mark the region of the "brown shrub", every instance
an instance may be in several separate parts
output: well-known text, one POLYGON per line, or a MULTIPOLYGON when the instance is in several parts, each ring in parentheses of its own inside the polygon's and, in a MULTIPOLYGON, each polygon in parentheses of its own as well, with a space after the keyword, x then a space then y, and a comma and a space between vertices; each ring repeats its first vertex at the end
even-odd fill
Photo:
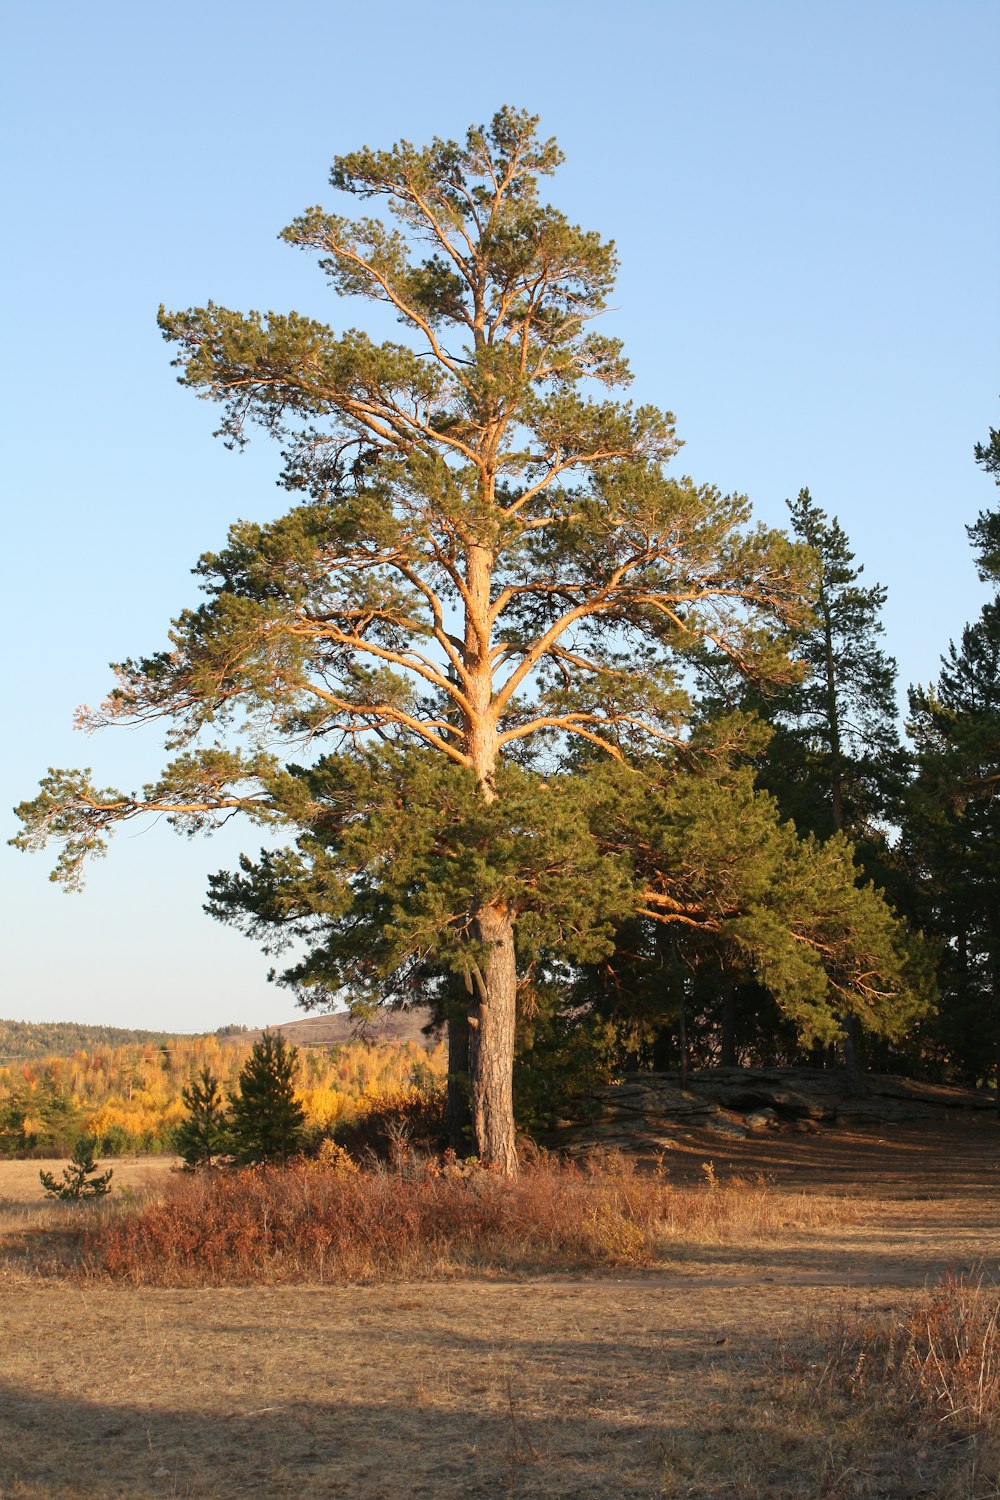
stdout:
POLYGON ((357 1159, 374 1157, 395 1162, 411 1151, 435 1152, 442 1146, 447 1138, 444 1095, 440 1092, 424 1092, 413 1088, 406 1090, 371 1092, 361 1096, 356 1117, 336 1124, 336 1142, 357 1159))
MULTIPOLYGON (((661 1172, 642 1171, 626 1158, 610 1157, 582 1166, 539 1155, 515 1184, 448 1156, 442 1161, 424 1158, 405 1145, 398 1153, 395 1171, 374 1165, 360 1170, 342 1148, 329 1148, 316 1160, 278 1167, 175 1175, 159 1199, 127 1203, 95 1224, 84 1236, 82 1262, 88 1275, 149 1285, 212 1285, 291 1282, 366 1281, 473 1270, 525 1271, 650 1264, 668 1244, 694 1239, 747 1238, 788 1231, 788 1200, 765 1186, 736 1182, 719 1185, 710 1173, 702 1186, 674 1189, 661 1172)), ((815 1206, 811 1218, 829 1217, 830 1208, 815 1206)))
POLYGON ((409 1160, 406 1172, 345 1170, 345 1164, 300 1163, 288 1167, 178 1175, 161 1201, 132 1206, 93 1228, 84 1241, 84 1261, 91 1274, 142 1284, 170 1285, 305 1281, 363 1281, 460 1269, 519 1269, 647 1263, 653 1256, 659 1226, 668 1210, 670 1189, 660 1177, 642 1176, 626 1166, 594 1173, 544 1160, 513 1184, 481 1170, 409 1160))

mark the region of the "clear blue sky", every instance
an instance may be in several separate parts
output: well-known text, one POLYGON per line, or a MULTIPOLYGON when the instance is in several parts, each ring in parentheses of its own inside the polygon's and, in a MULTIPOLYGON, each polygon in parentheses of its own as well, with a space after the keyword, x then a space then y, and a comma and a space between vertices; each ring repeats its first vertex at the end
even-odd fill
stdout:
MULTIPOLYGON (((177 386, 154 322, 156 308, 215 301, 344 318, 309 259, 276 242, 276 233, 304 206, 334 198, 325 181, 332 155, 363 145, 455 135, 507 102, 539 112, 568 155, 550 196, 580 223, 617 238, 623 268, 609 329, 626 339, 640 398, 673 409, 686 442, 681 469, 750 495, 760 518, 782 524, 785 500, 803 486, 844 525, 869 579, 889 586, 886 627, 902 685, 935 676, 940 653, 982 603, 963 527, 998 495, 972 461, 972 445, 1000 421, 998 267, 1000 6, 994 0, 732 3, 716 0, 537 0, 490 7, 303 1, 91 5, 38 0, 5 7, 3 318, 4 672, 3 802, 29 796, 46 765, 92 765, 101 783, 137 788, 161 763, 157 736, 118 730, 89 743, 70 729, 73 706, 105 695, 108 661, 161 646, 169 618, 195 596, 189 568, 237 516, 268 517, 281 508, 276 455, 262 439, 239 458, 210 437, 217 413, 177 386)), ((47 883, 48 862, 3 849, 6 991, 0 1015, 192 1029, 284 1019, 293 1005, 264 981, 268 963, 247 940, 201 914, 206 872, 231 863, 245 835, 186 844, 163 827, 123 831, 78 898, 47 883)))

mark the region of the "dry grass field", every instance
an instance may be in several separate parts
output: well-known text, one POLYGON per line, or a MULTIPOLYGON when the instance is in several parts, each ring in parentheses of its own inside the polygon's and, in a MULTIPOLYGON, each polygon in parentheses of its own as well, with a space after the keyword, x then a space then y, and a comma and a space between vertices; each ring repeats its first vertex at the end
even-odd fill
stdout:
MULTIPOLYGON (((1000 1129, 989 1123, 789 1137, 728 1144, 694 1138, 666 1164, 671 1179, 710 1195, 702 1162, 713 1158, 716 1175, 768 1173, 769 1219, 741 1217, 737 1192, 728 1217, 690 1218, 685 1234, 664 1237, 656 1263, 647 1269, 442 1277, 358 1286, 126 1287, 69 1279, 60 1270, 59 1242, 75 1211, 40 1201, 36 1163, 0 1163, 0 1500, 292 1497, 374 1500, 545 1497, 615 1500, 690 1497, 723 1500, 974 1499, 1000 1495, 997 1441, 1000 1380, 991 1343, 950 1408, 929 1374, 927 1401, 893 1383, 913 1309, 933 1303, 940 1276, 974 1269, 989 1282, 1000 1263, 1000 1129), (887 1377, 879 1339, 894 1338, 887 1377), (977 1379, 982 1395, 980 1421, 971 1410, 977 1379)), ((116 1162, 114 1183, 136 1193, 167 1169, 162 1162, 116 1162)), ((961 1291, 960 1330, 990 1312, 996 1295, 961 1291)))

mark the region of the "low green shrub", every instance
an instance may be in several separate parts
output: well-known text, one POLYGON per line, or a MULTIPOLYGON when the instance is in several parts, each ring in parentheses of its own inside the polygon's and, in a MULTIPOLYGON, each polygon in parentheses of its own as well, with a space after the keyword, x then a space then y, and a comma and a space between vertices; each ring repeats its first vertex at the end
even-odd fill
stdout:
POLYGON ((63 1169, 61 1181, 50 1172, 45 1170, 40 1171, 39 1176, 42 1187, 46 1195, 64 1202, 76 1203, 105 1196, 111 1192, 110 1182, 114 1172, 110 1169, 101 1174, 95 1156, 94 1143, 89 1137, 82 1137, 75 1143, 69 1164, 63 1169))

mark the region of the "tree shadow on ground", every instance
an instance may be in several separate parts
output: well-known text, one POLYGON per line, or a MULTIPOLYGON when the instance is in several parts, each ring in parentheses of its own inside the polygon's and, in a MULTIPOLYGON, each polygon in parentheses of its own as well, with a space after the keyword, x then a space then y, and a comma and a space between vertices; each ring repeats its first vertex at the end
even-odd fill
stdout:
POLYGON ((0 1387, 0 1494, 7 1500, 96 1500, 188 1497, 192 1500, 228 1500, 249 1495, 300 1500, 395 1500, 399 1497, 581 1497, 645 1497, 662 1492, 657 1478, 661 1436, 629 1422, 578 1417, 555 1424, 524 1416, 512 1381, 508 1409, 480 1410, 465 1404, 407 1406, 305 1399, 235 1412, 125 1405, 42 1395, 14 1387, 0 1387))
POLYGON ((961 1452, 919 1452, 903 1432, 874 1442, 854 1422, 832 1427, 815 1408, 806 1418, 801 1400, 783 1401, 781 1388, 764 1385, 750 1368, 743 1383, 708 1384, 705 1404, 695 1421, 680 1419, 667 1398, 655 1418, 636 1419, 620 1400, 604 1413, 566 1401, 548 1412, 521 1402, 516 1371, 487 1407, 442 1393, 442 1402, 407 1405, 308 1398, 234 1410, 212 1410, 209 1396, 189 1407, 103 1402, 0 1386, 0 1495, 7 1500, 230 1500, 253 1494, 272 1500, 559 1500, 644 1500, 726 1495, 731 1500, 907 1500, 961 1493, 967 1499, 995 1491, 965 1486, 970 1456, 961 1452))

